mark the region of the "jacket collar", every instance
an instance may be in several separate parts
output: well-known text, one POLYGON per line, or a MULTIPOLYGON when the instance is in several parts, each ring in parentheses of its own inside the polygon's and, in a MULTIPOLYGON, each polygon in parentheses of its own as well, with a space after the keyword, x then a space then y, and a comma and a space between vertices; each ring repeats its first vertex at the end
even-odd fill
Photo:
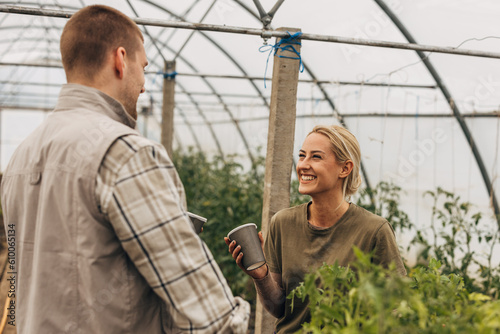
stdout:
POLYGON ((126 111, 122 104, 110 96, 95 88, 90 87, 78 84, 64 84, 60 92, 58 101, 54 110, 56 112, 65 110, 82 108, 101 113, 133 129, 136 127, 136 122, 126 111))

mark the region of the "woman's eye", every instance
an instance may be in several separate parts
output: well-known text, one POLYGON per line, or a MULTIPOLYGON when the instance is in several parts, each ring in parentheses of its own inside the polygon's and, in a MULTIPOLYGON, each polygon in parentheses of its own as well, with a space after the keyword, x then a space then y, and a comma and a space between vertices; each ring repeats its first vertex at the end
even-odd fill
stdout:
POLYGON ((320 159, 321 159, 321 156, 319 155, 313 155, 313 158, 320 159))

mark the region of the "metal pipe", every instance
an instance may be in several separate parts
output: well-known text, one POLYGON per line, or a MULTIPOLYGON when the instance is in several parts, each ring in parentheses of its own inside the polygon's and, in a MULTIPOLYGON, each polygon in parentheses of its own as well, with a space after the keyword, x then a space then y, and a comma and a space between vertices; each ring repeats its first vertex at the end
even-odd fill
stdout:
MULTIPOLYGON (((299 79, 299 82, 304 83, 328 84, 337 85, 352 85, 375 86, 393 87, 412 88, 416 88, 433 89, 437 88, 437 85, 430 85, 408 84, 397 84, 374 82, 375 83, 367 82, 343 81, 322 80, 306 79, 299 79)), ((268 78, 253 76, 224 75, 207 74, 199 73, 179 73, 176 75, 183 76, 213 78, 241 79, 257 80, 261 80, 272 81, 272 78, 268 78)), ((146 74, 159 74, 155 72, 148 72, 147 70, 146 74)))
MULTIPOLYGON (((386 113, 388 114, 381 113, 371 112, 364 114, 354 114, 344 115, 344 117, 355 118, 359 117, 368 118, 373 117, 404 118, 452 118, 456 115, 449 113, 440 113, 424 114, 420 113, 418 114, 392 113, 386 113)), ((467 118, 477 118, 475 117, 484 118, 495 118, 500 117, 500 110, 489 112, 482 112, 462 114, 462 117, 467 118)), ((320 117, 322 116, 314 115, 314 117, 320 117)))
MULTIPOLYGON (((304 40, 349 44, 388 48, 417 51, 422 52, 426 51, 430 52, 480 57, 500 59, 500 53, 466 49, 459 49, 452 47, 443 47, 428 45, 422 45, 414 43, 404 43, 388 41, 382 41, 324 35, 303 33, 300 38, 304 40)), ((268 38, 274 37, 283 38, 288 37, 288 33, 282 31, 258 29, 253 28, 195 23, 152 19, 136 18, 130 18, 140 25, 206 31, 210 31, 230 33, 252 35, 268 38)), ((6 5, 0 5, 0 12, 15 14, 19 14, 45 16, 63 18, 69 18, 76 12, 70 11, 66 11, 6 5)))
POLYGON ((63 67, 61 63, 57 64, 53 64, 31 63, 24 63, 6 62, 0 62, 0 66, 18 66, 35 67, 54 68, 63 69, 63 67))
MULTIPOLYGON (((465 114, 462 116, 469 118, 483 117, 486 118, 496 118, 500 117, 500 111, 495 114, 488 113, 474 114, 465 114)), ((259 121, 267 121, 269 117, 263 116, 261 117, 256 117, 242 118, 238 120, 239 123, 259 121)), ((296 117, 297 119, 320 118, 335 118, 335 116, 330 114, 331 115, 297 115, 296 117)), ((418 117, 433 118, 451 118, 455 116, 448 114, 431 114, 423 116, 424 115, 419 114, 418 117)), ((413 118, 418 116, 414 114, 393 114, 392 117, 413 118)), ((220 120, 216 121, 211 121, 210 124, 226 124, 232 122, 229 120, 220 120)), ((372 114, 368 115, 362 115, 362 117, 375 117, 379 118, 382 116, 387 116, 384 114, 372 114)), ((358 115, 344 115, 343 118, 354 118, 358 117, 358 115)), ((200 125, 204 123, 197 124, 196 122, 192 124, 200 125)), ((390 118, 392 116, 386 115, 390 118)))
MULTIPOLYGON (((493 208, 499 228, 500 228, 500 207, 496 197, 492 182, 490 180, 489 175, 478 148, 468 127, 464 120, 462 115, 451 94, 444 82, 426 55, 420 50, 416 50, 418 55, 439 87, 444 96, 448 102, 453 114, 458 122, 474 156, 486 187, 488 194, 490 197, 493 208)), ((400 20, 385 3, 383 0, 374 0, 377 4, 388 16, 410 43, 416 43, 416 41, 400 20)))
POLYGON ((261 19, 263 19, 267 14, 260 2, 259 0, 253 0, 254 4, 255 4, 258 11, 261 19))
POLYGON ((53 107, 49 107, 51 108, 45 107, 26 106, 12 105, 0 105, 0 111, 16 110, 20 112, 23 111, 29 112, 36 111, 50 112, 55 108, 53 107))
MULTIPOLYGON (((378 82, 366 82, 344 81, 315 80, 312 79, 300 79, 299 82, 304 83, 330 84, 335 85, 352 85, 375 86, 389 87, 408 88, 434 89, 438 87, 435 85, 403 84, 397 84, 378 82)), ((261 80, 272 81, 272 78, 268 78, 253 76, 225 75, 208 74, 198 73, 177 73, 176 76, 211 78, 241 79, 256 80, 261 80)), ((18 66, 35 67, 62 68, 62 65, 54 64, 28 63, 4 62, 0 62, 0 66, 18 66)), ((150 75, 159 75, 163 73, 151 71, 146 71, 145 74, 150 75)))
MULTIPOLYGON (((172 60, 173 61, 175 61, 182 51, 186 46, 191 39, 195 32, 194 30, 193 30, 188 37, 184 42, 182 46, 178 49, 172 60)), ((214 0, 207 10, 206 11, 202 18, 200 20, 200 24, 204 20, 217 1, 218 0, 214 0)))
POLYGON ((278 0, 271 10, 268 13, 268 15, 272 18, 273 18, 280 6, 283 4, 284 0, 278 0))
MULTIPOLYGON (((374 117, 403 118, 449 118, 456 117, 452 114, 439 113, 427 114, 417 114, 391 113, 387 114, 377 113, 369 113, 365 114, 347 114, 342 116, 345 118, 359 118, 357 117, 366 118, 374 117)), ((54 107, 39 107, 31 106, 9 105, 0 105, 0 110, 18 110, 19 112, 26 111, 52 111, 54 107)), ((488 112, 462 114, 462 117, 467 118, 496 118, 500 117, 500 110, 488 112)), ((237 119, 238 123, 256 121, 267 121, 269 117, 265 116, 260 117, 253 117, 237 119)), ((329 114, 330 115, 323 114, 321 115, 297 115, 296 118, 331 118, 336 116, 329 114)), ((210 121, 211 124, 216 124, 233 123, 233 120, 221 120, 217 121, 210 121)), ((195 122, 191 125, 202 125, 207 123, 195 122)), ((218 110, 203 109, 206 111, 220 111, 218 110)))

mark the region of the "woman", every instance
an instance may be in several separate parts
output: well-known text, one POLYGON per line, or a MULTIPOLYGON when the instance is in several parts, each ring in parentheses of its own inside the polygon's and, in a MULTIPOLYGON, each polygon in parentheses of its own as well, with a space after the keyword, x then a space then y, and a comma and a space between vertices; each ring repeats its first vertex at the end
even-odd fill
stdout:
MULTIPOLYGON (((239 267, 254 279, 257 291, 265 308, 276 318, 276 333, 293 333, 300 329, 302 324, 310 319, 307 303, 295 298, 292 312, 291 301, 285 297, 303 281, 305 274, 320 267, 324 263, 345 266, 357 259, 352 249, 354 245, 366 253, 373 252, 375 262, 387 267, 393 261, 401 275, 406 275, 392 228, 386 220, 348 201, 361 184, 360 169, 360 147, 354 135, 341 126, 316 126, 307 136, 299 153, 297 173, 300 184, 298 192, 311 196, 310 202, 280 211, 274 215, 271 221, 265 244, 263 246, 267 264, 252 271, 246 271, 241 264, 242 256, 241 247, 225 238, 229 250, 239 267)), ((263 238, 260 232, 261 243, 263 238)))

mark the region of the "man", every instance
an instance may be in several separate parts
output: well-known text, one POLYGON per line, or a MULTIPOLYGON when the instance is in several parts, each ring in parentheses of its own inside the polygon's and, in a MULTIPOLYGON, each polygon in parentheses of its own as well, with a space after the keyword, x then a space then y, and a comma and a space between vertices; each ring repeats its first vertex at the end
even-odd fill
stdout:
POLYGON ((63 86, 54 112, 18 147, 5 172, 2 184, 2 201, 6 227, 15 230, 16 244, 17 298, 16 321, 18 333, 157 333, 170 332, 209 333, 245 333, 248 325, 249 304, 238 297, 234 297, 207 247, 195 233, 187 217, 184 189, 164 148, 141 136, 134 130, 137 116, 136 105, 139 94, 145 91, 144 69, 147 65, 143 36, 136 24, 122 13, 109 7, 97 5, 83 8, 68 21, 61 36, 61 53, 68 84, 63 86))

